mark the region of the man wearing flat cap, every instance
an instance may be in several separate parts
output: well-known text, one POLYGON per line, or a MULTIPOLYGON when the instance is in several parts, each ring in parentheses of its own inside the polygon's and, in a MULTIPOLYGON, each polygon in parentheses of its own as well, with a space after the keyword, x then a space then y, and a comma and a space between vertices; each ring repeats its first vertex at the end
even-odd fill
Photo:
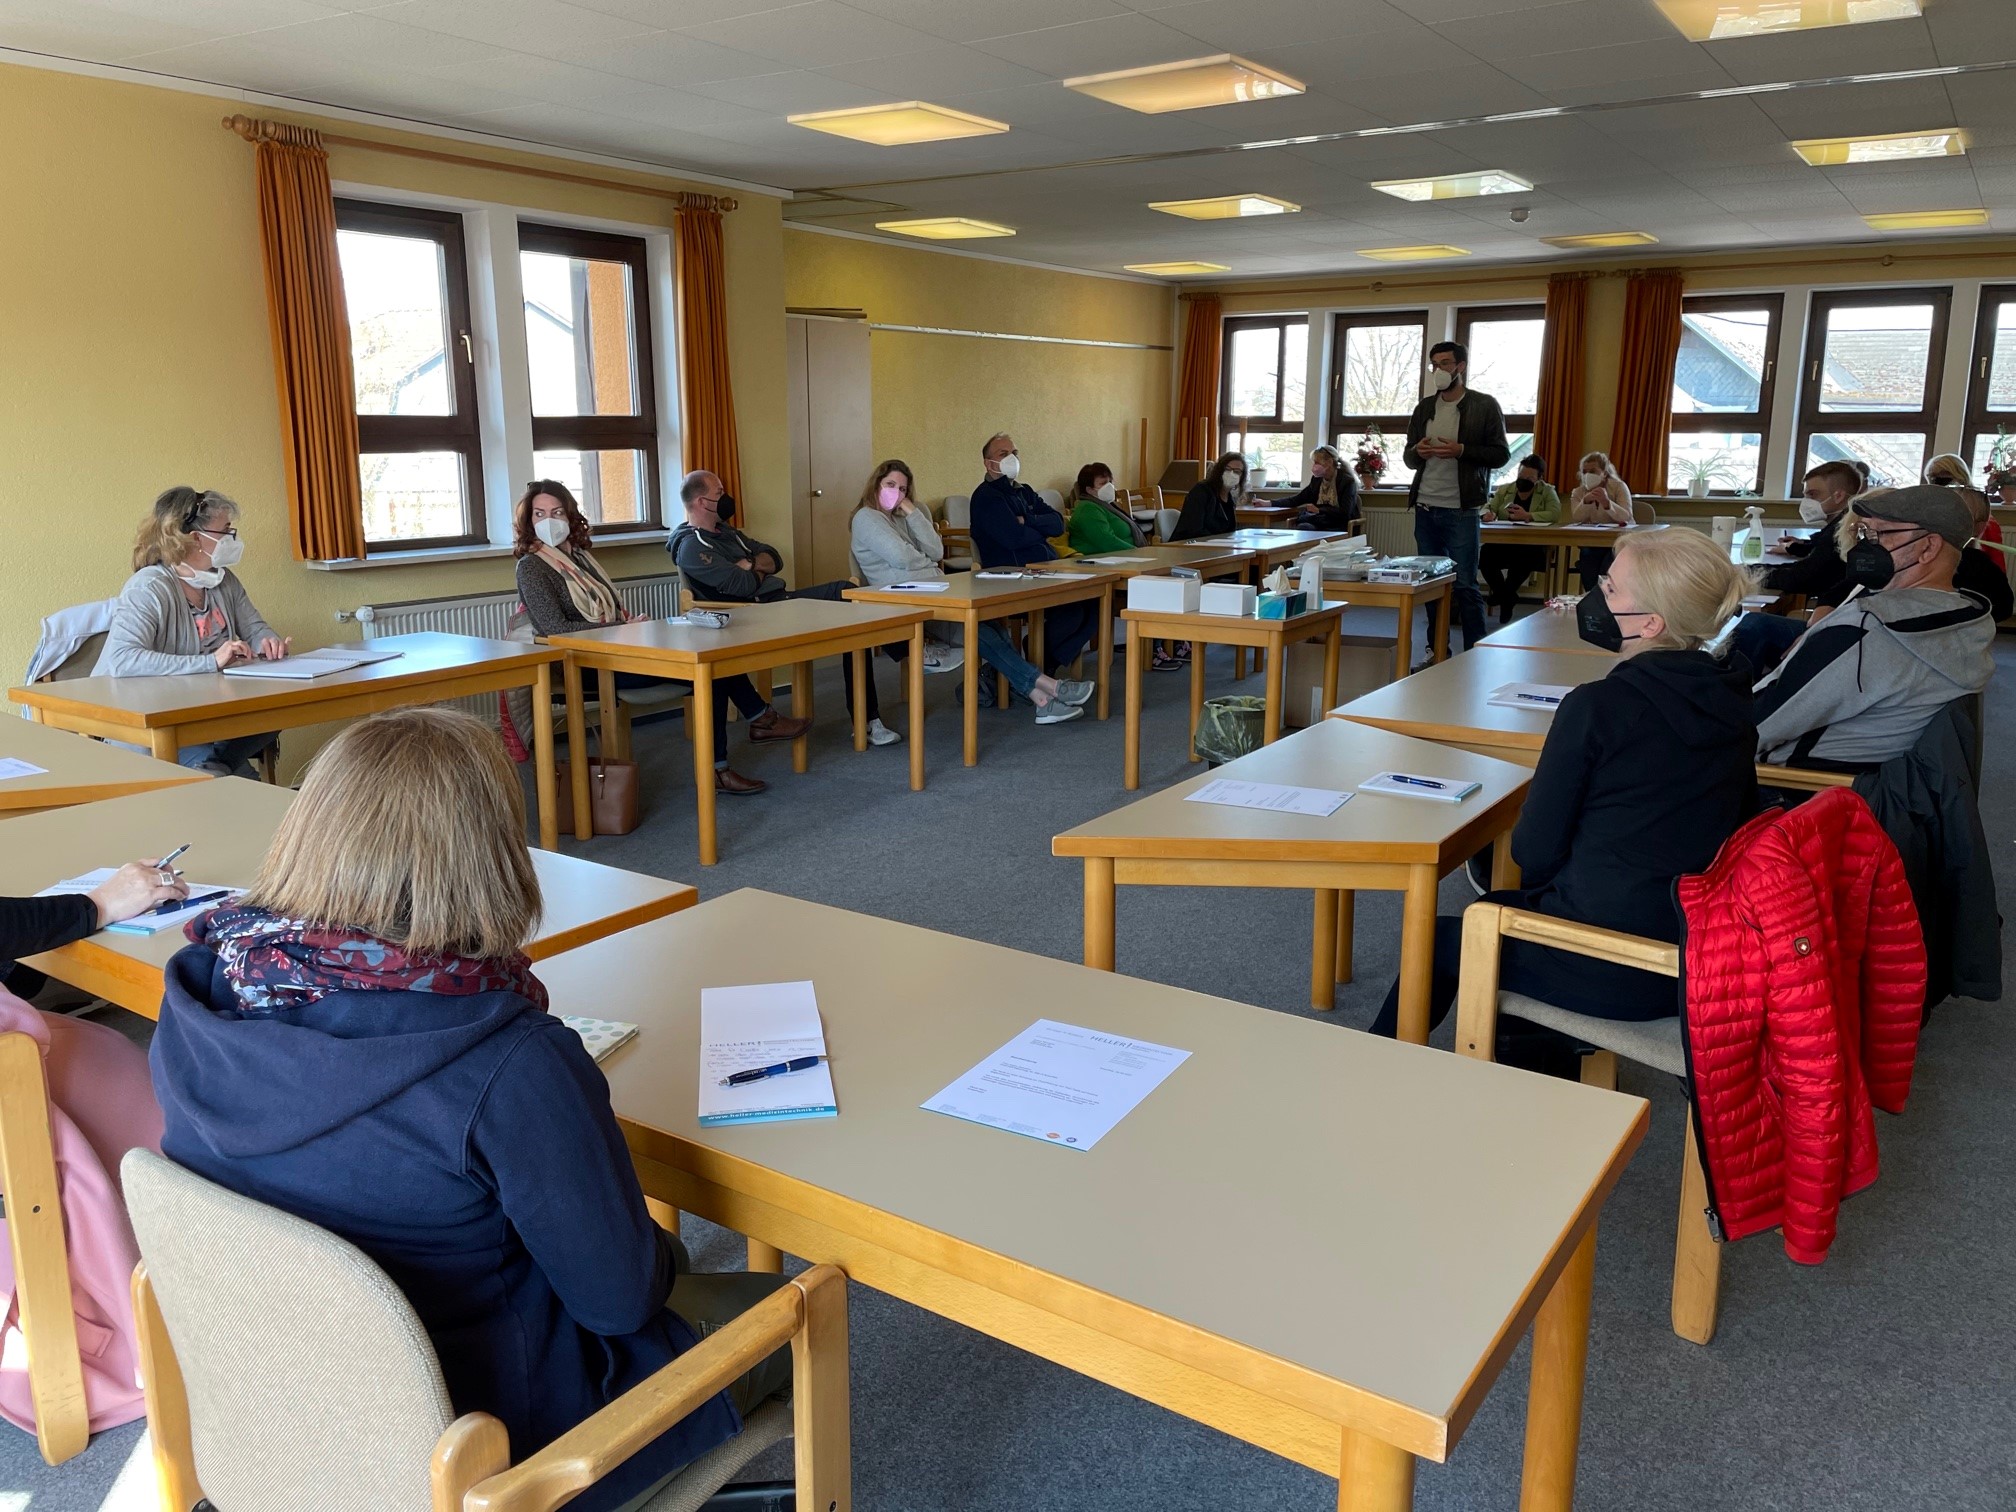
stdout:
POLYGON ((1852 503, 1856 540, 1844 560, 1857 591, 1805 633, 1754 693, 1761 762, 1851 772, 1869 771, 1910 750, 1929 721, 1946 703, 1984 689, 1991 675, 1994 620, 1984 599, 1955 589, 1955 571, 1975 529, 1965 504, 1951 489, 1916 486, 1867 493, 1852 503))

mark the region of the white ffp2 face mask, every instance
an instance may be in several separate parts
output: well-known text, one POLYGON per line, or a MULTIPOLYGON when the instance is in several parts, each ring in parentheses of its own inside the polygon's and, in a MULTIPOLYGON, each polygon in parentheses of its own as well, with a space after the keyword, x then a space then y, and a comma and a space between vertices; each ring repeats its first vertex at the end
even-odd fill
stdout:
POLYGON ((1805 496, 1800 503, 1799 512, 1802 523, 1815 527, 1823 526, 1829 518, 1823 502, 1805 496))
POLYGON ((1012 482, 1019 477, 1020 468, 1019 457, 1013 452, 999 459, 998 466, 1000 475, 1012 482))
POLYGON ((1605 480, 1602 473, 1584 470, 1580 475, 1583 486, 1587 489, 1593 489, 1599 486, 1605 480))
POLYGON ((567 520, 560 517, 548 517, 535 521, 534 526, 535 535, 549 548, 559 549, 569 540, 571 533, 567 520))
POLYGON ((1427 376, 1425 394, 1430 395, 1438 395, 1452 386, 1456 380, 1454 374, 1438 368, 1431 370, 1427 376))
POLYGON ((175 569, 178 575, 185 581, 201 589, 213 589, 220 585, 225 575, 223 568, 195 569, 184 565, 175 569))
POLYGON ((1115 486, 1110 482, 1096 490, 1095 496, 1101 503, 1110 504, 1114 502, 1116 495, 1115 486))
POLYGON ((242 560, 244 552, 243 541, 234 535, 224 535, 214 539, 211 549, 212 568, 227 569, 236 565, 242 560))

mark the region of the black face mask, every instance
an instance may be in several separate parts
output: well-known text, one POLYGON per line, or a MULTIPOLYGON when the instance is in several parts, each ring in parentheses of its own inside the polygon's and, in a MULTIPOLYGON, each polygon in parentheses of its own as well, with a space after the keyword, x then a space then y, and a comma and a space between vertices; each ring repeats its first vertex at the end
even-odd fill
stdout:
MULTIPOLYGON (((1624 635, 1617 615, 1612 611, 1600 586, 1585 593, 1577 604, 1577 632, 1581 639, 1601 650, 1614 653, 1621 650, 1625 641, 1642 637, 1624 635)), ((1643 617, 1634 611, 1629 617, 1643 617)))
POLYGON ((720 525, 729 525, 734 519, 736 505, 733 496, 724 493, 717 502, 717 520, 720 525))
MULTIPOLYGON (((1870 592, 1880 591, 1890 584, 1896 573, 1893 549, 1887 549, 1876 539, 1858 541, 1845 556, 1845 564, 1850 582, 1870 592)), ((1902 544, 1909 545, 1926 537, 1921 534, 1902 544)))
POLYGON ((1521 496, 1530 495, 1534 490, 1535 484, 1532 480, 1521 477, 1516 482, 1516 492, 1521 496))

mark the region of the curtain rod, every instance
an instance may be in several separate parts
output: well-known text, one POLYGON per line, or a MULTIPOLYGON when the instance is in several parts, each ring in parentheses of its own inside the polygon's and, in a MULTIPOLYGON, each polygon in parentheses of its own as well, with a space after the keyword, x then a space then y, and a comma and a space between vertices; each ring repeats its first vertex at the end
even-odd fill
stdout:
MULTIPOLYGON (((724 214, 736 210, 739 202, 732 197, 658 188, 611 179, 369 139, 316 131, 311 133, 322 145, 348 148, 580 185, 671 201, 680 209, 713 210, 724 214)), ((222 126, 250 142, 285 139, 287 135, 311 130, 282 123, 234 114, 223 119, 222 126)))

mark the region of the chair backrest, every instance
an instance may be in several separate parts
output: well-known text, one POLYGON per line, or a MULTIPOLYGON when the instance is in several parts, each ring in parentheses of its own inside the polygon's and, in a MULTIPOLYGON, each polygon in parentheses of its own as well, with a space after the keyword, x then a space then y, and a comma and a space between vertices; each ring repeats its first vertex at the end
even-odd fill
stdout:
POLYGON ((1180 518, 1180 511, 1176 509, 1163 508, 1156 511, 1155 523, 1158 538, 1165 543, 1171 540, 1180 518))
POLYGON ((90 676, 106 640, 117 600, 101 600, 70 606, 45 617, 23 681, 29 682, 76 679, 90 676))
POLYGON ((196 1473, 206 1497, 220 1508, 369 1507, 384 1512, 429 1512, 431 1455, 453 1412, 431 1342, 405 1297, 379 1267, 357 1248, 314 1225, 222 1188, 145 1149, 134 1149, 121 1162, 122 1181, 131 1218, 187 1394, 196 1473))
POLYGON ((970 528, 970 496, 963 494, 952 494, 946 496, 943 502, 943 516, 945 525, 958 530, 966 530, 970 528))
POLYGON ((1063 497, 1060 491, 1053 488, 1037 490, 1039 497, 1053 509, 1062 511, 1063 503, 1063 497))
POLYGON ((1632 501, 1633 505, 1634 523, 1639 526, 1650 526, 1659 523, 1656 508, 1645 500, 1634 495, 1632 501))

